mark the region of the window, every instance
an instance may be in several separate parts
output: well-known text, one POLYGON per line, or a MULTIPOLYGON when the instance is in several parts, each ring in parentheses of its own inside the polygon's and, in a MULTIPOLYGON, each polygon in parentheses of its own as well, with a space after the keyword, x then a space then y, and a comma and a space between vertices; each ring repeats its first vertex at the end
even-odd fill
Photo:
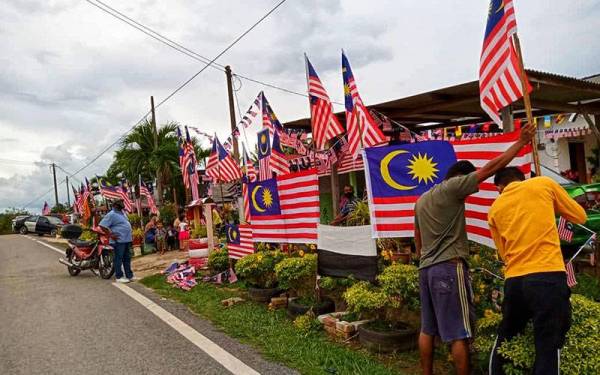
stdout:
POLYGON ((35 215, 33 216, 31 216, 26 219, 27 222, 37 222, 39 216, 35 215))

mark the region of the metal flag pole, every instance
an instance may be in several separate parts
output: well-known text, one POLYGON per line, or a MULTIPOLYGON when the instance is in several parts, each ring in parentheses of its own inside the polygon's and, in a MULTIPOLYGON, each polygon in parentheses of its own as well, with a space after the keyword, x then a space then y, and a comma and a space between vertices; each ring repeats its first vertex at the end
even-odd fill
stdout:
POLYGON ((597 236, 596 235, 595 233, 591 235, 586 241, 568 261, 567 263, 571 263, 579 254, 591 241, 593 239, 597 236))

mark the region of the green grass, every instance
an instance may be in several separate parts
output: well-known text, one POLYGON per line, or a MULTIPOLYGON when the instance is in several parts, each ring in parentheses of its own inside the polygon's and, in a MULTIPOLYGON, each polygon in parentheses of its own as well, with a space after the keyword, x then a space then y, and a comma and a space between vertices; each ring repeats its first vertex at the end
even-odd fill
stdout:
POLYGON ((194 312, 210 320, 227 334, 258 349, 266 358, 296 369, 305 374, 413 374, 419 372, 418 352, 401 353, 393 356, 377 356, 360 349, 356 349, 330 341, 323 332, 305 334, 295 329, 291 321, 287 318, 284 310, 270 311, 263 305, 251 302, 246 302, 227 308, 221 305, 221 300, 240 295, 238 290, 222 288, 209 284, 201 283, 191 291, 187 292, 174 288, 164 281, 164 276, 155 275, 142 279, 141 283, 153 289, 162 296, 176 300, 188 306, 194 312))

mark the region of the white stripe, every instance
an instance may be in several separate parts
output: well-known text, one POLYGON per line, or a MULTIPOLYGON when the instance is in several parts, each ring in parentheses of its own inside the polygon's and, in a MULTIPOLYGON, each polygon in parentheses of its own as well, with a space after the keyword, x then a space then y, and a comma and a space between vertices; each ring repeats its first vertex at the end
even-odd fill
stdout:
POLYGON ((467 233, 469 240, 482 244, 491 248, 494 249, 496 248, 495 245, 494 241, 490 238, 473 233, 467 233))
POLYGON ((319 208, 318 206, 316 207, 306 207, 294 208, 286 209, 282 210, 282 214, 284 215, 304 213, 312 213, 319 212, 319 208))
POLYGON ((498 336, 496 336, 496 338, 492 347, 492 349, 490 355, 488 370, 488 374, 491 375, 492 373, 493 360, 493 356, 494 352, 496 349, 498 338, 498 336))
POLYGON ((467 203, 466 205, 465 203, 465 208, 466 212, 470 211, 482 213, 488 213, 490 207, 488 206, 483 205, 471 204, 467 203))
POLYGON ((561 349, 559 349, 557 350, 558 368, 558 375, 560 375, 560 366, 561 360, 560 362, 561 354, 561 349))
POLYGON ((259 373, 219 346, 167 311, 138 292, 127 286, 122 284, 113 283, 113 285, 140 304, 195 345, 228 370, 234 374, 255 374, 259 375, 259 373))
POLYGON ((466 218, 466 224, 469 225, 484 229, 489 230, 489 226, 487 222, 488 221, 472 218, 466 218))
POLYGON ((400 231, 376 231, 374 227, 373 228, 373 233, 372 238, 409 238, 414 237, 414 231, 406 231, 408 230, 400 231))
POLYGON ((32 239, 34 241, 41 245, 42 245, 55 251, 63 255, 65 254, 65 250, 62 250, 56 247, 50 245, 38 240, 32 239))
POLYGON ((405 211, 410 211, 414 210, 415 203, 399 203, 395 204, 374 204, 373 207, 373 211, 398 211, 400 210, 405 211))
POLYGON ((314 196, 295 198, 281 198, 280 196, 280 205, 283 206, 288 205, 292 205, 303 206, 303 203, 314 203, 312 202, 318 203, 319 201, 319 196, 317 195, 318 196, 314 196))
POLYGON ((414 222, 414 216, 410 217, 376 217, 376 223, 379 224, 413 224, 414 222))

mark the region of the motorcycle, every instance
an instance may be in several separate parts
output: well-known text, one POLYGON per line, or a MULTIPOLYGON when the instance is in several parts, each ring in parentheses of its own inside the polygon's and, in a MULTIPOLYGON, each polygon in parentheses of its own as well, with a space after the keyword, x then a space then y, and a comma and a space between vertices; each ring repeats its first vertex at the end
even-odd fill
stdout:
MULTIPOLYGON (((96 275, 106 279, 110 279, 114 272, 114 250, 110 243, 110 234, 97 226, 91 230, 98 235, 98 239, 94 241, 84 241, 72 238, 68 240, 69 246, 65 252, 65 258, 60 258, 59 263, 67 266, 68 271, 71 276, 76 276, 83 270, 89 270, 96 275)), ((82 233, 80 227, 74 231, 72 227, 70 231, 82 233)))

